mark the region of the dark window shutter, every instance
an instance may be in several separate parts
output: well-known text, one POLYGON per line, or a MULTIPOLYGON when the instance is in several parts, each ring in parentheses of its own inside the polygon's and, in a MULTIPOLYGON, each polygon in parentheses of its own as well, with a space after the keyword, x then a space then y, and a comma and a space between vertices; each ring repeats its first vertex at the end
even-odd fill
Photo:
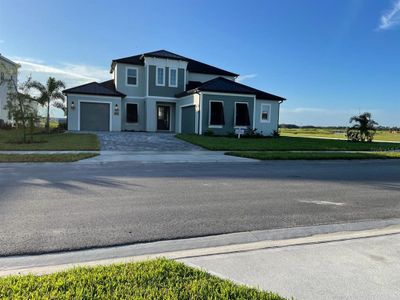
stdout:
POLYGON ((126 119, 127 123, 137 123, 138 121, 138 105, 136 104, 128 103, 126 107, 127 107, 127 112, 126 119))
POLYGON ((224 117, 223 103, 221 102, 211 102, 210 109, 211 109, 210 124, 211 125, 223 125, 225 124, 224 117))
POLYGON ((248 126, 250 125, 250 121, 248 105, 244 103, 236 103, 236 108, 235 125, 238 126, 248 126))

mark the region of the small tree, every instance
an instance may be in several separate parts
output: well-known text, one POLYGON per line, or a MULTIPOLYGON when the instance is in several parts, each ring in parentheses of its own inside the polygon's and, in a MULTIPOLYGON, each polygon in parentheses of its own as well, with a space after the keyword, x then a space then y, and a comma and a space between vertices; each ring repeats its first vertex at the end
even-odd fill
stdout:
POLYGON ((65 84, 62 80, 57 80, 53 77, 49 77, 47 81, 46 86, 37 81, 32 81, 28 87, 35 89, 39 92, 39 96, 34 99, 43 106, 47 106, 47 112, 46 123, 45 127, 48 134, 50 130, 50 106, 52 105, 55 107, 60 108, 65 112, 66 110, 64 102, 65 102, 65 98, 61 90, 65 88, 65 84))
POLYGON ((366 112, 358 116, 351 117, 349 122, 352 123, 354 122, 357 123, 347 129, 346 135, 348 140, 353 141, 365 142, 366 141, 370 142, 373 140, 376 130, 375 125, 379 124, 373 120, 370 113, 366 112))
POLYGON ((34 125, 38 118, 37 112, 35 108, 34 101, 30 94, 30 90, 31 76, 27 80, 19 85, 13 80, 9 82, 9 86, 7 96, 7 102, 4 108, 8 111, 8 118, 13 120, 18 128, 21 128, 23 133, 22 140, 23 143, 27 143, 27 128, 30 128, 30 142, 34 141, 33 140, 33 129, 34 125))

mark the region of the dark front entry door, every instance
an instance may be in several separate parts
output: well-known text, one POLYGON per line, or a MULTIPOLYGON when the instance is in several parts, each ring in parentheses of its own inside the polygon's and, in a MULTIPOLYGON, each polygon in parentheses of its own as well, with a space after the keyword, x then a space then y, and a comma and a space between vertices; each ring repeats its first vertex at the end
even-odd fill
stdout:
POLYGON ((170 130, 170 106, 160 105, 158 105, 157 108, 157 130, 170 130))

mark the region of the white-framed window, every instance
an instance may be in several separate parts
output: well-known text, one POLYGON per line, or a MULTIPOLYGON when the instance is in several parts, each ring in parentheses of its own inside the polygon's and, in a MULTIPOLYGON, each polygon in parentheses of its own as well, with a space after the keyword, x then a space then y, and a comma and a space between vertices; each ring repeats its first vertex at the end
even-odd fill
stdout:
POLYGON ((263 103, 265 104, 261 104, 260 118, 260 122, 263 123, 269 123, 270 121, 271 108, 271 104, 267 104, 263 103))
POLYGON ((126 122, 134 124, 134 123, 138 123, 138 115, 139 105, 136 103, 126 103, 126 122))
POLYGON ((165 86, 165 68, 161 67, 156 67, 156 86, 165 86))
POLYGON ((172 87, 177 87, 178 85, 178 69, 176 68, 169 68, 169 86, 172 87))
POLYGON ((131 86, 138 86, 138 70, 139 69, 130 67, 126 69, 126 85, 131 86))
POLYGON ((224 105, 223 101, 220 101, 213 100, 209 101, 209 127, 212 128, 221 128, 225 125, 224 110, 224 105))
POLYGON ((249 107, 247 102, 235 102, 235 113, 234 126, 241 127, 245 127, 250 126, 250 120, 249 107))

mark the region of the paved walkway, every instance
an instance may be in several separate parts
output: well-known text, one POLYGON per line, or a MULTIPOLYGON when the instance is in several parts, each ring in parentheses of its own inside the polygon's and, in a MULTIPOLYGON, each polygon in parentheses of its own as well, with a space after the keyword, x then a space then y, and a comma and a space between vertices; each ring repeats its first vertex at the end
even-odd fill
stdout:
POLYGON ((200 267, 219 276, 244 284, 275 292, 285 297, 293 297, 297 299, 383 299, 400 299, 400 257, 398 251, 400 247, 400 234, 327 243, 294 246, 246 252, 189 258, 181 260, 190 265, 200 267))
POLYGON ((108 151, 199 151, 204 149, 176 138, 174 133, 161 133, 139 132, 99 132, 97 134, 100 140, 101 146, 101 150, 108 151))

